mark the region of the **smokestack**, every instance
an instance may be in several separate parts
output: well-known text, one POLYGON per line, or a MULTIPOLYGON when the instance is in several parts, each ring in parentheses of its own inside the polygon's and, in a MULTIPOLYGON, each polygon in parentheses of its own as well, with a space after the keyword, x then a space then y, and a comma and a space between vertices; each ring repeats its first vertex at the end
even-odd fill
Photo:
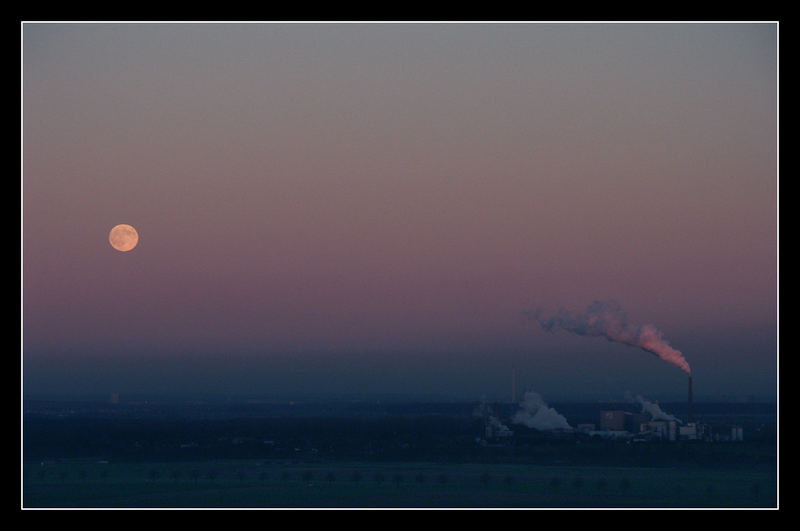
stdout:
POLYGON ((688 423, 692 423, 692 379, 691 374, 688 379, 688 423))

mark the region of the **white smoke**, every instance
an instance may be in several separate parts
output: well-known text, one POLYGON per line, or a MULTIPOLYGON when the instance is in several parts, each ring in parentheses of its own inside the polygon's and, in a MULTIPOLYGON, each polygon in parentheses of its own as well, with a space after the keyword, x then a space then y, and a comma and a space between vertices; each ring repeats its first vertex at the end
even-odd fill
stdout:
POLYGON ((493 431, 500 436, 507 436, 512 434, 513 432, 496 417, 495 416, 491 416, 487 419, 493 431))
POLYGON ((486 404, 483 400, 473 411, 473 416, 482 418, 486 421, 488 426, 495 435, 502 437, 509 436, 514 433, 504 424, 500 420, 494 413, 491 407, 486 404))
POLYGON ((690 366, 681 353, 670 346, 662 337, 662 333, 652 325, 648 324, 637 326, 628 323, 627 316, 616 301, 596 301, 588 306, 584 314, 574 316, 567 311, 562 309, 557 315, 545 318, 540 315, 541 311, 529 313, 545 330, 552 332, 562 329, 581 336, 598 337, 604 337, 608 340, 636 347, 651 353, 691 374, 690 366))
POLYGON ((640 395, 637 395, 635 399, 641 406, 643 413, 647 413, 651 416, 652 420, 676 421, 681 423, 680 419, 663 411, 657 403, 654 403, 647 400, 640 395))
POLYGON ((530 391, 525 393, 524 399, 521 405, 521 409, 516 412, 512 418, 512 422, 542 431, 557 430, 555 429, 573 430, 565 418, 554 409, 549 407, 538 393, 530 391))

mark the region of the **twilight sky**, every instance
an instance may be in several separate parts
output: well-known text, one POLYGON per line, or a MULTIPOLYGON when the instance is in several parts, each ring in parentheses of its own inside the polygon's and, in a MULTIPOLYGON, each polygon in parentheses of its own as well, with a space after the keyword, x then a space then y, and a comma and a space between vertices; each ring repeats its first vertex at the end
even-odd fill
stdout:
POLYGON ((617 301, 633 324, 653 324, 692 367, 695 396, 776 396, 777 381, 777 29, 767 24, 24 24, 22 28, 22 330, 23 392, 37 393, 416 393, 509 398, 512 365, 519 389, 532 388, 548 399, 596 394, 616 398, 628 392, 654 398, 685 395, 686 373, 646 352, 596 337, 546 331, 522 313, 527 310, 582 312, 595 301, 617 301), (139 246, 124 254, 109 246, 108 231, 123 222, 139 231, 139 246))

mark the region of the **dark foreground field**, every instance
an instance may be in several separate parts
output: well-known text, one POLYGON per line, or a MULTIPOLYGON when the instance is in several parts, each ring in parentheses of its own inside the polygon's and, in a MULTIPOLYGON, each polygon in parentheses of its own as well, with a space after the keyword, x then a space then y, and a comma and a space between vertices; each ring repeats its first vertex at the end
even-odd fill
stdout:
POLYGON ((774 469, 768 467, 733 470, 501 465, 446 465, 423 463, 343 463, 307 465, 238 460, 176 463, 61 463, 45 467, 35 463, 25 466, 24 507, 164 508, 219 507, 255 508, 282 507, 364 507, 436 507, 443 508, 476 507, 544 508, 559 507, 776 507, 776 478, 774 469))
MULTIPOLYGON (((514 436, 495 441, 482 439, 484 422, 473 415, 474 404, 454 405, 373 406, 332 410, 315 406, 301 409, 278 406, 118 406, 42 403, 27 403, 23 426, 22 508, 611 508, 776 508, 778 504, 777 444, 774 417, 769 408, 704 406, 701 410, 709 420, 742 423, 748 435, 745 441, 721 443, 694 441, 611 441, 577 435, 557 436, 514 425, 514 436)), ((564 407, 572 424, 595 416, 597 406, 564 407)))

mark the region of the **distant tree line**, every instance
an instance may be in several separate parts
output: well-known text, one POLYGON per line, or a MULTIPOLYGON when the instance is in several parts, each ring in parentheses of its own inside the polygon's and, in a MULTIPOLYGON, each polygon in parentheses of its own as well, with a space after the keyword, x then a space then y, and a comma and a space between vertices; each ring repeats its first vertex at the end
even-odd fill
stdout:
POLYGON ((735 444, 708 444, 691 441, 638 443, 567 439, 555 439, 545 434, 521 431, 504 443, 482 446, 475 441, 483 433, 481 420, 468 417, 423 416, 414 418, 394 417, 368 419, 308 418, 288 418, 203 420, 169 419, 54 418, 40 417, 23 419, 23 458, 28 461, 67 458, 99 458, 120 461, 198 461, 216 459, 288 459, 296 462, 329 460, 467 462, 550 464, 555 461, 571 465, 660 466, 747 466, 776 463, 776 446, 768 441, 747 441, 735 444))

